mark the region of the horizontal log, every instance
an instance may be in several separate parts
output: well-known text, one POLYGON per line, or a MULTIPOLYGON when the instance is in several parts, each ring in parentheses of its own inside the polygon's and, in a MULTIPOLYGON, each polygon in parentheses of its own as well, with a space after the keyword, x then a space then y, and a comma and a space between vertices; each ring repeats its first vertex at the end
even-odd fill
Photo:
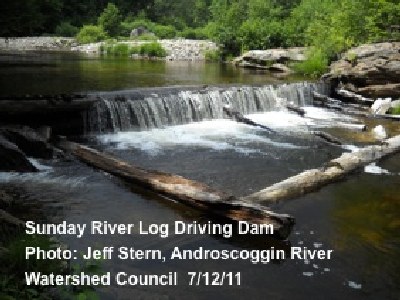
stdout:
POLYGON ((255 224, 272 224, 274 227, 274 232, 281 238, 285 238, 289 235, 294 223, 294 219, 288 215, 275 213, 266 208, 256 204, 244 203, 233 196, 214 189, 202 183, 187 179, 180 176, 158 171, 150 170, 146 170, 127 163, 109 155, 79 144, 62 140, 58 143, 60 148, 70 152, 82 161, 89 165, 100 169, 135 184, 142 186, 160 194, 170 197, 182 203, 211 214, 229 219, 233 221, 246 221, 255 224))
POLYGON ((269 204, 288 199, 299 197, 307 193, 317 190, 326 185, 341 179, 347 174, 356 169, 388 155, 396 152, 400 150, 400 135, 399 135, 382 142, 382 145, 373 145, 362 148, 357 152, 349 153, 343 153, 340 157, 330 161, 319 169, 313 169, 305 171, 248 196, 242 198, 242 200, 247 202, 269 204))
POLYGON ((276 133, 276 131, 266 126, 255 122, 243 116, 240 112, 232 110, 229 106, 224 106, 223 109, 227 116, 238 122, 257 127, 264 129, 269 132, 272 133, 276 133))

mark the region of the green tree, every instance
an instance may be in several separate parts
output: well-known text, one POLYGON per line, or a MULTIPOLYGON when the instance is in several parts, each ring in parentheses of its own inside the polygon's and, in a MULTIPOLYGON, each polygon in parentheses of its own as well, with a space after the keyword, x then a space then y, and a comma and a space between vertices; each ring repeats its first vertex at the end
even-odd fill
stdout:
POLYGON ((98 19, 98 24, 103 27, 104 31, 110 36, 117 36, 120 32, 121 28, 121 24, 122 18, 118 9, 115 4, 109 2, 107 6, 104 10, 100 15, 98 19))

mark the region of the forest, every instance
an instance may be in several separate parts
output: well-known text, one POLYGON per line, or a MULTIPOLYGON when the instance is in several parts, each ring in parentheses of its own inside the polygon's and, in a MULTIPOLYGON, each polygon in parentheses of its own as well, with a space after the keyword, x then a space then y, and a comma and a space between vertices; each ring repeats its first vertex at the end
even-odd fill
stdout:
POLYGON ((399 38, 400 0, 291 0, 285 1, 267 0, 116 0, 112 2, 104 0, 15 0, 0 2, 0 36, 31 36, 46 35, 77 36, 81 42, 92 42, 112 38, 128 38, 131 30, 143 25, 160 38, 170 38, 179 37, 197 39, 210 39, 222 45, 222 56, 237 55, 247 50, 297 46, 310 46, 309 61, 313 68, 318 68, 318 64, 325 64, 339 53, 353 46, 363 43, 385 41, 399 38))

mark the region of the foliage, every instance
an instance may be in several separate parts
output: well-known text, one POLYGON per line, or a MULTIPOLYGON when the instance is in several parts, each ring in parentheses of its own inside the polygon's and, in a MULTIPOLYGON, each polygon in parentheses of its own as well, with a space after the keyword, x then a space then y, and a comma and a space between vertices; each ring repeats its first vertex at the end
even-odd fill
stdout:
POLYGON ((317 77, 324 73, 327 69, 329 60, 324 51, 319 48, 311 48, 307 54, 307 60, 303 62, 298 63, 294 66, 296 71, 299 73, 313 77, 317 77))
POLYGON ((209 37, 209 36, 205 30, 204 28, 193 28, 187 27, 179 33, 179 37, 180 36, 187 39, 196 39, 201 40, 210 38, 209 37))
POLYGON ((120 56, 128 56, 128 55, 130 52, 130 48, 128 44, 124 43, 118 43, 114 44, 107 44, 102 47, 101 48, 101 52, 106 52, 107 55, 120 56))
POLYGON ((206 61, 212 62, 216 62, 221 60, 221 54, 219 50, 210 50, 205 52, 205 57, 206 61))
POLYGON ((152 57, 164 57, 166 56, 166 52, 164 48, 160 44, 156 42, 151 42, 153 43, 147 43, 142 45, 139 50, 141 55, 152 57))
POLYGON ((76 38, 78 42, 83 44, 87 43, 98 42, 104 40, 107 36, 102 27, 101 26, 91 25, 84 25, 80 30, 76 37, 76 38))
POLYGON ((170 25, 166 26, 167 25, 160 25, 158 24, 153 27, 153 31, 152 31, 155 35, 161 39, 170 39, 175 37, 176 35, 176 30, 174 26, 170 25))
POLYGON ((142 45, 138 46, 131 46, 127 43, 116 43, 113 42, 102 45, 100 49, 103 54, 114 56, 123 56, 127 57, 128 55, 135 54, 151 57, 166 57, 166 52, 162 45, 157 42, 146 43, 142 45))
POLYGON ((121 15, 120 17, 119 9, 112 3, 108 3, 107 7, 104 10, 100 15, 98 19, 98 23, 104 30, 109 36, 116 36, 119 34, 120 30, 120 24, 122 20, 121 15))
POLYGON ((71 23, 67 22, 63 21, 65 22, 61 22, 56 28, 55 31, 56 35, 66 37, 71 37, 76 36, 79 31, 78 27, 71 25, 71 23))
POLYGON ((390 109, 390 113, 393 114, 395 114, 400 115, 400 105, 395 107, 394 107, 390 109))

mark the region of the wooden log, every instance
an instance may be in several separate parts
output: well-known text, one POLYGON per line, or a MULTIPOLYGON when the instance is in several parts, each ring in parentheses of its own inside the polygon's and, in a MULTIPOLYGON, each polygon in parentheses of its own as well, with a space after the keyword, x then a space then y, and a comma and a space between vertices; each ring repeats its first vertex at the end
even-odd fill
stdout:
POLYGON ((343 144, 340 140, 333 136, 325 132, 321 131, 313 131, 312 134, 322 139, 331 144, 336 145, 341 145, 343 144))
POLYGON ((223 110, 229 117, 238 122, 257 127, 264 129, 271 133, 276 133, 276 131, 272 129, 271 128, 261 124, 259 124, 243 116, 240 112, 232 110, 230 107, 224 105, 223 110))
POLYGON ((299 116, 304 117, 305 113, 306 113, 304 109, 300 107, 296 106, 292 104, 287 104, 286 107, 288 110, 294 112, 298 114, 299 116))
POLYGON ((233 196, 214 189, 202 183, 186 179, 180 176, 158 171, 150 170, 146 170, 124 162, 109 155, 79 144, 67 141, 62 139, 58 144, 60 148, 70 152, 83 162, 95 167, 135 184, 139 185, 193 207, 214 215, 226 218, 232 221, 245 221, 255 224, 272 224, 274 228, 274 233, 281 238, 286 238, 289 234, 294 224, 294 220, 291 216, 284 214, 277 214, 264 207, 255 204, 243 203, 233 196))
POLYGON ((248 196, 242 198, 242 200, 247 202, 268 204, 275 203, 282 200, 299 197, 307 193, 317 190, 330 183, 340 180, 347 174, 356 169, 372 162, 378 160, 387 155, 400 151, 400 135, 391 138, 383 141, 381 145, 373 145, 362 148, 357 152, 349 153, 343 153, 340 157, 330 161, 319 169, 314 169, 305 171, 248 196))

